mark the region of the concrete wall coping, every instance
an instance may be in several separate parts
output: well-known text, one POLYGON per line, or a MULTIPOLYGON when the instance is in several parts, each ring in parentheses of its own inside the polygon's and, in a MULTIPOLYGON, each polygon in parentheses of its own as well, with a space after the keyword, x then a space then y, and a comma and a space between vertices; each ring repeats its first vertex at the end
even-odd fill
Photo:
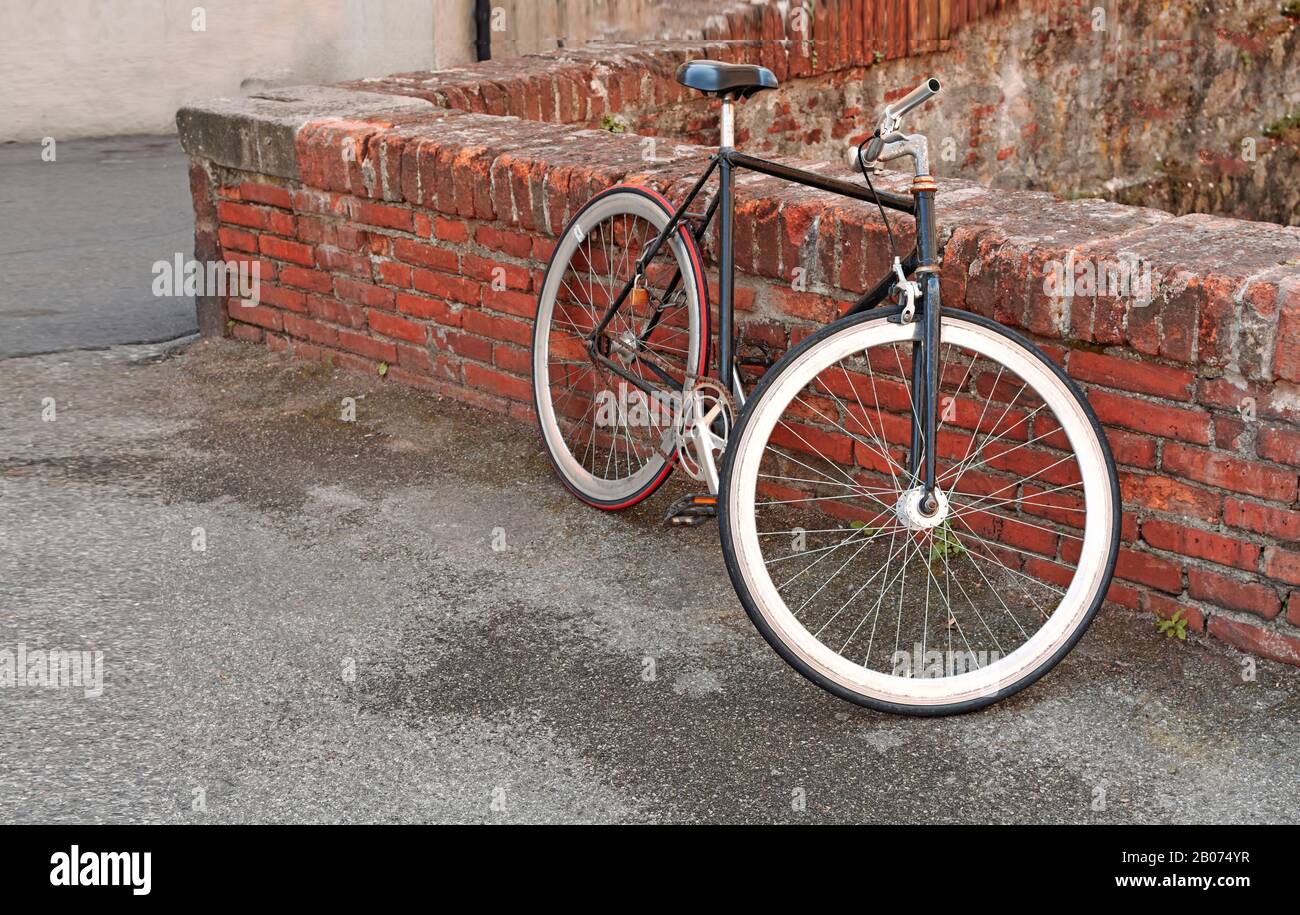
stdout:
POLYGON ((371 120, 430 112, 432 105, 418 98, 325 86, 296 86, 239 98, 217 98, 182 107, 176 117, 182 146, 189 154, 223 166, 289 179, 298 178, 297 161, 294 149, 297 132, 306 124, 324 119, 352 119, 371 120))

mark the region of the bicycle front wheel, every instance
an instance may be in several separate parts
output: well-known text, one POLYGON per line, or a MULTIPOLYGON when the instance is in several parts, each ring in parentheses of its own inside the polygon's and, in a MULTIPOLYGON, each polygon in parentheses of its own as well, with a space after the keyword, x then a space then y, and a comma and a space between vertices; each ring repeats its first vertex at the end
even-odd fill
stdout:
POLYGON ((826 327, 794 349, 762 379, 736 429, 725 460, 719 513, 723 550, 734 586, 753 622, 782 657, 815 683, 850 701, 899 714, 947 714, 979 708, 1024 688, 1056 664, 1081 636, 1106 596, 1118 547, 1120 505, 1113 461, 1100 426, 1078 387, 1029 341, 993 322, 969 313, 945 310, 941 319, 939 421, 936 436, 938 511, 925 513, 922 484, 910 466, 910 436, 919 409, 912 392, 912 358, 920 353, 920 326, 889 321, 889 314, 855 316, 826 327))

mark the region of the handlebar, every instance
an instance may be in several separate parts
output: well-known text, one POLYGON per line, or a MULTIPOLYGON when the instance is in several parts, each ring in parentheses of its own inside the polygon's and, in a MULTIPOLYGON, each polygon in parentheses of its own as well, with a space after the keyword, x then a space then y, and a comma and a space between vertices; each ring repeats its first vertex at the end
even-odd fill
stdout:
POLYGON ((865 172, 866 163, 876 161, 883 151, 889 136, 897 131, 900 120, 906 114, 927 101, 941 90, 940 80, 932 77, 927 79, 895 103, 885 108, 879 125, 864 152, 860 152, 860 164, 865 172))
POLYGON ((886 107, 884 116, 898 119, 925 102, 940 91, 941 86, 939 81, 935 78, 931 77, 915 88, 903 98, 892 105, 886 107))

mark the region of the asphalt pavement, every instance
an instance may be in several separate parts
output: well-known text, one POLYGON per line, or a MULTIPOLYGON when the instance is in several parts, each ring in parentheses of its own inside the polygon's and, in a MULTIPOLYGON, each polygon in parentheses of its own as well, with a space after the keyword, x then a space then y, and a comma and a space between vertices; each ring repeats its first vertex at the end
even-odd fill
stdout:
POLYGON ((177 252, 188 260, 193 253, 193 216, 188 183, 188 161, 176 137, 137 136, 105 139, 56 140, 50 162, 42 144, 0 144, 0 303, 0 357, 171 339, 197 331, 193 297, 153 295, 153 265, 159 261, 173 262, 177 252))
POLYGON ((747 621, 723 570, 715 527, 665 528, 659 518, 673 491, 625 514, 598 514, 569 497, 551 473, 534 429, 387 383, 223 340, 188 347, 125 347, 0 360, 0 649, 103 651, 103 695, 88 698, 80 688, 0 687, 7 738, 0 742, 0 820, 24 822, 1123 822, 1295 822, 1300 805, 1300 671, 1260 660, 1253 680, 1241 676, 1249 661, 1219 642, 1163 638, 1146 616, 1106 609, 1073 654, 1039 683, 989 710, 948 719, 901 719, 850 706, 809 685, 775 655, 747 621), (355 398, 356 422, 343 420, 344 398, 355 398))

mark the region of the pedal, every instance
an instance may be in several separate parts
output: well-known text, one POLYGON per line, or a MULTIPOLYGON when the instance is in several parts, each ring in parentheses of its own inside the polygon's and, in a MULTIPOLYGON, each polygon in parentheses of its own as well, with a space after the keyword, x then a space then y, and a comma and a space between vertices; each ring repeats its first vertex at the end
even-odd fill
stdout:
POLYGON ((692 494, 679 499, 670 506, 663 521, 670 524, 685 526, 696 526, 716 517, 717 497, 709 494, 692 494))

